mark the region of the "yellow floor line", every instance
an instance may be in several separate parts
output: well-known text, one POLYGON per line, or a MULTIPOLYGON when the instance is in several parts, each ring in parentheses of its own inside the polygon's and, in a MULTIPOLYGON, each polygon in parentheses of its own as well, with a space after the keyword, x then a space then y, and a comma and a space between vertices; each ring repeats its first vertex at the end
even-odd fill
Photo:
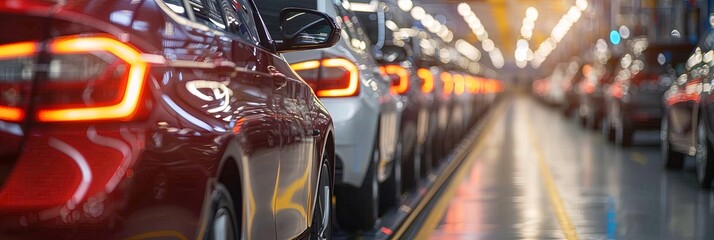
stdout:
POLYGON ((647 165, 648 161, 646 156, 644 154, 637 152, 635 152, 631 154, 631 159, 637 163, 643 165, 647 165))
POLYGON ((538 158, 540 174, 544 183, 553 209, 566 239, 571 240, 578 240, 578 235, 567 213, 562 199, 557 188, 551 172, 548 166, 541 146, 538 141, 531 121, 526 121, 528 122, 527 126, 533 147, 535 150, 536 157, 538 158))
POLYGON ((472 154, 481 152, 487 145, 486 137, 490 135, 498 121, 495 121, 502 118, 508 108, 506 106, 512 102, 508 100, 508 104, 504 103, 500 105, 486 124, 483 132, 479 138, 477 144, 472 152, 468 156, 463 164, 452 177, 452 181, 448 185, 431 211, 422 225, 415 238, 416 239, 428 239, 442 218, 446 211, 451 200, 455 194, 455 191, 461 182, 459 180, 463 178, 471 169, 476 159, 475 155, 470 155, 472 154))

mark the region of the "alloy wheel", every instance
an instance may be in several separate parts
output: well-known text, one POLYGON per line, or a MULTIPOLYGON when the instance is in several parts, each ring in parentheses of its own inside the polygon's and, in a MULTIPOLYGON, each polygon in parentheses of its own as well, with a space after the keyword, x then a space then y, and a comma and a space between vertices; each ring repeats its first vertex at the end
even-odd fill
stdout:
POLYGON ((234 227, 233 218, 231 215, 230 210, 226 208, 220 208, 216 213, 212 222, 212 229, 211 240, 232 240, 236 238, 233 234, 234 232, 233 225, 234 227))
POLYGON ((317 199, 312 225, 313 235, 313 239, 321 240, 331 238, 331 198, 332 194, 330 186, 330 174, 329 167, 327 163, 327 155, 323 159, 322 171, 319 180, 317 199))

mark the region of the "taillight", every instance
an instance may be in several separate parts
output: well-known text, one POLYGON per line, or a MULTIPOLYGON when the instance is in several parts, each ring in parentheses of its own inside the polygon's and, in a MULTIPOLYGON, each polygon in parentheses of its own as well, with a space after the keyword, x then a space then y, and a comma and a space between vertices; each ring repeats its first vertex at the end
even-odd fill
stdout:
POLYGON ((441 80, 443 83, 443 88, 442 90, 444 95, 449 95, 453 92, 454 88, 453 79, 451 74, 446 72, 442 72, 440 76, 441 80))
POLYGON ((19 122, 23 120, 25 116, 24 108, 27 106, 29 99, 29 94, 31 82, 34 77, 35 67, 35 56, 37 52, 37 44, 32 42, 22 42, 20 43, 14 43, 0 46, 0 120, 15 122, 19 122))
POLYGON ((650 73, 640 72, 639 72, 632 77, 632 83, 636 85, 638 85, 649 82, 650 83, 659 81, 659 75, 650 73))
POLYGON ((129 120, 134 116, 137 110, 148 67, 147 63, 141 60, 141 52, 126 44, 110 37, 85 37, 71 36, 56 39, 50 42, 49 47, 52 58, 49 65, 47 82, 43 82, 38 90, 39 94, 37 120, 43 122, 57 122, 99 120, 129 120))
POLYGON ((313 89, 318 97, 346 97, 359 95, 359 74, 357 66, 349 60, 340 58, 330 59, 316 60, 298 63, 291 65, 292 69, 302 77, 313 89))
POLYGON ((422 84, 421 89, 423 93, 431 93, 434 89, 434 77, 430 70, 423 68, 419 68, 417 72, 418 77, 422 80, 422 84))
POLYGON ((409 71, 405 68, 398 65, 387 65, 380 68, 380 69, 385 75, 389 76, 391 83, 391 91, 399 94, 403 94, 407 92, 409 88, 409 71))
POLYGON ((465 79, 463 75, 459 74, 455 74, 453 77, 454 83, 454 92, 459 96, 463 94, 465 90, 465 79))
POLYGON ((480 82, 479 84, 478 78, 471 76, 466 76, 466 88, 469 93, 474 94, 478 93, 480 86, 480 82))

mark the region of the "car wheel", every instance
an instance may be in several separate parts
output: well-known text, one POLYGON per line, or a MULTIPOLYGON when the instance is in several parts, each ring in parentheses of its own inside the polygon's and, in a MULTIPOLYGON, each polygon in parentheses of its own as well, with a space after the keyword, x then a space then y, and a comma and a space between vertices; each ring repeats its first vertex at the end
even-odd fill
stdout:
POLYGON ((586 114, 585 124, 585 128, 590 129, 597 129, 596 114, 594 108, 591 106, 589 109, 587 116, 586 114))
POLYGON ((708 139, 705 125, 704 125, 701 120, 697 132, 697 142, 695 159, 696 159, 697 176, 700 186, 707 189, 711 187, 712 182, 714 179, 714 161, 710 153, 714 153, 708 139))
POLYGON ((614 142, 614 131, 612 125, 607 117, 604 117, 601 124, 601 133, 603 136, 603 138, 609 142, 614 142))
POLYGON ((235 208, 234 207, 234 203, 226 187, 222 183, 217 183, 212 194, 213 204, 213 211, 211 219, 209 223, 208 236, 206 239, 211 240, 227 240, 240 239, 237 225, 235 208))
POLYGON ((435 148, 432 140, 428 140, 426 144, 422 145, 420 164, 420 176, 427 176, 431 171, 435 148))
POLYGON ((357 187, 346 185, 339 186, 335 189, 337 218, 339 226, 346 231, 350 232, 365 231, 372 229, 378 217, 379 203, 379 185, 377 177, 376 167, 379 162, 380 154, 378 146, 378 141, 375 141, 375 145, 365 177, 361 186, 357 187))
POLYGON ((627 125, 625 122, 624 118, 621 116, 619 120, 617 125, 615 127, 615 143, 620 146, 628 146, 632 145, 633 137, 633 131, 627 125))
MULTIPOLYGON (((421 147, 416 136, 414 136, 414 141, 411 147, 407 147, 403 146, 402 154, 403 154, 401 159, 402 163, 401 170, 402 184, 400 190, 401 193, 414 189, 416 187, 421 175, 422 158, 421 147)), ((413 131, 416 132, 416 127, 413 131)))
POLYGON ((666 169, 680 169, 683 167, 684 155, 683 153, 676 152, 671 149, 671 144, 668 138, 668 121, 666 117, 662 119, 660 131, 660 136, 661 142, 660 146, 661 150, 662 160, 666 169))
POLYGON ((318 188, 318 192, 316 196, 316 202, 312 220, 311 231, 311 239, 317 240, 328 239, 332 239, 332 199, 331 182, 330 178, 331 174, 328 162, 328 155, 323 156, 322 171, 319 178, 318 188))
POLYGON ((394 206, 395 206, 399 203, 403 185, 402 180, 403 175, 402 174, 402 144, 398 143, 397 147, 397 151, 394 158, 390 177, 387 178, 387 180, 379 184, 379 215, 381 216, 394 206))

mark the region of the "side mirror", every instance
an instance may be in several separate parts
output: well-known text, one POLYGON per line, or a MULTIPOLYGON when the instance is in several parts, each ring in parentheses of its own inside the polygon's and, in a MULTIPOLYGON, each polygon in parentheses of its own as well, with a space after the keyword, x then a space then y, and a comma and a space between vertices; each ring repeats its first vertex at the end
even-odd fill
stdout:
POLYGON ((279 15, 280 23, 283 39, 280 41, 276 41, 276 48, 278 52, 287 52, 314 49, 325 48, 333 46, 339 41, 341 30, 333 18, 326 14, 318 11, 299 8, 284 8, 279 15))

